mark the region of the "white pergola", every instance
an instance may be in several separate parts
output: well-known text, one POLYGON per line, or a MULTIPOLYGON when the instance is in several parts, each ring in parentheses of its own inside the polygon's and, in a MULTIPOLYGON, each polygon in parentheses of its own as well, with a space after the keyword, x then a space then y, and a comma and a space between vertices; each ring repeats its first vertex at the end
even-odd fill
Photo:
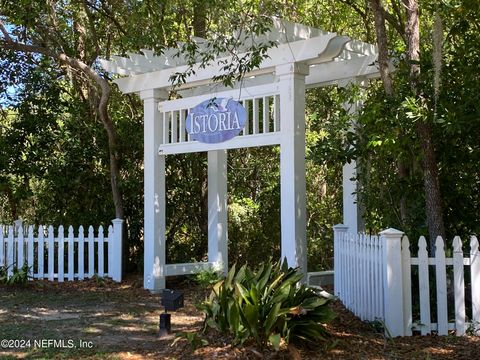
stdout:
MULTIPOLYGON (((275 145, 280 145, 281 225, 281 259, 287 258, 289 266, 298 266, 302 271, 307 272, 305 156, 305 89, 331 85, 344 86, 350 82, 360 83, 380 76, 376 66, 377 52, 375 46, 332 33, 302 25, 274 19, 271 31, 254 41, 273 40, 278 46, 270 48, 259 68, 246 75, 243 81, 232 88, 226 88, 212 81, 212 77, 222 73, 221 60, 231 61, 228 56, 215 61, 209 66, 194 65, 195 74, 188 77, 185 83, 175 89, 181 98, 168 101, 172 85, 170 79, 173 74, 185 72, 190 68, 182 58, 175 55, 179 49, 166 49, 159 57, 149 50, 142 50, 143 54, 129 54, 129 58, 115 57, 110 61, 102 60, 102 65, 106 71, 127 76, 114 80, 122 92, 139 94, 144 104, 144 287, 153 291, 164 289, 166 276, 190 274, 211 266, 226 271, 228 266, 227 209, 227 149, 275 145), (208 262, 181 264, 166 264, 165 175, 165 156, 192 152, 208 152, 208 262), (213 98, 232 98, 240 102, 247 110, 248 117, 245 128, 238 136, 225 142, 212 144, 201 143, 191 139, 185 128, 185 121, 189 110, 201 102, 213 98)), ((355 162, 344 165, 343 186, 344 224, 355 233, 359 227, 357 206, 355 197, 356 183, 351 180, 355 171, 355 162)), ((206 41, 202 39, 193 39, 207 52, 206 41)), ((356 111, 358 103, 347 104, 350 111, 356 111)))

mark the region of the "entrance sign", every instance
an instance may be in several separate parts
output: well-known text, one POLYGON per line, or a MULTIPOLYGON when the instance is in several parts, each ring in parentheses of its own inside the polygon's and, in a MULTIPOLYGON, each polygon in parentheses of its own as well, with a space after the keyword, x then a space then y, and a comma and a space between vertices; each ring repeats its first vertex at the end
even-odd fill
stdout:
MULTIPOLYGON (((179 88, 170 83, 172 73, 185 73, 189 69, 191 57, 178 56, 178 49, 167 49, 157 56, 153 50, 142 50, 143 54, 131 54, 127 57, 115 57, 111 60, 102 60, 102 65, 106 71, 128 76, 114 80, 123 93, 139 93, 144 105, 144 288, 154 291, 165 289, 165 277, 192 274, 211 268, 226 274, 228 270, 228 249, 227 150, 261 146, 278 146, 280 153, 280 259, 286 259, 289 265, 307 272, 305 148, 305 89, 334 85, 342 87, 351 83, 366 86, 368 79, 381 77, 375 63, 378 57, 376 46, 318 29, 273 18, 271 30, 251 39, 257 41, 270 41, 276 45, 269 48, 259 65, 231 87, 226 87, 216 81, 216 76, 225 74, 225 64, 234 63, 248 54, 247 48, 239 47, 235 56, 220 57, 207 66, 198 62, 179 88), (207 151, 208 161, 207 177, 208 223, 208 261, 177 264, 166 263, 167 227, 166 158, 174 155, 207 151), (180 97, 169 100, 170 90, 175 90, 180 97)), ((356 196, 357 183, 351 180, 355 171, 355 160, 343 166, 343 205, 344 223, 353 234, 359 230, 356 196)), ((359 102, 346 105, 352 115, 359 102)), ((203 51, 209 51, 209 46, 202 47, 203 51)), ((204 44, 205 39, 194 39, 204 44)))
POLYGON ((229 98, 213 98, 203 102, 191 109, 186 120, 186 129, 192 139, 204 143, 220 143, 231 139, 238 135, 245 126, 247 115, 245 108, 238 102, 229 98))

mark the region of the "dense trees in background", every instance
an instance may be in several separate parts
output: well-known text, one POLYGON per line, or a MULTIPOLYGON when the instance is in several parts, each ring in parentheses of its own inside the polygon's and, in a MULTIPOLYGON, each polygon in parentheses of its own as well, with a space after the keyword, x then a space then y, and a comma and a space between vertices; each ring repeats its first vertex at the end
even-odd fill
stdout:
MULTIPOLYGON (((149 48, 159 51, 194 36, 210 37, 214 33, 228 35, 232 28, 265 22, 273 15, 374 43, 378 41, 383 55, 378 64, 384 72, 381 80, 371 82, 363 91, 355 86, 322 88, 307 91, 307 178, 309 265, 311 269, 328 268, 333 246, 330 226, 341 221, 341 165, 353 156, 358 157, 359 197, 364 205, 367 231, 377 231, 387 227, 397 227, 412 235, 444 232, 449 236, 479 233, 480 193, 480 141, 479 95, 480 39, 480 10, 477 0, 413 1, 385 0, 219 1, 215 0, 147 1, 118 0, 20 1, 0 0, 0 105, 0 223, 8 223, 19 217, 33 224, 106 224, 117 215, 126 219, 129 268, 142 265, 143 184, 143 106, 137 96, 120 94, 98 64, 98 57, 107 58, 149 48), (359 97, 365 103, 352 130, 343 104, 359 97), (389 74, 387 56, 394 61, 396 72, 389 74), (413 32, 416 14, 418 18, 418 40, 413 32), (437 190, 430 188, 432 174, 438 185, 437 190)), ((255 262, 279 254, 279 153, 276 147, 229 151, 229 242, 231 260, 255 262)), ((167 158, 168 260, 181 262, 205 258, 207 235, 206 154, 188 154, 167 158)))

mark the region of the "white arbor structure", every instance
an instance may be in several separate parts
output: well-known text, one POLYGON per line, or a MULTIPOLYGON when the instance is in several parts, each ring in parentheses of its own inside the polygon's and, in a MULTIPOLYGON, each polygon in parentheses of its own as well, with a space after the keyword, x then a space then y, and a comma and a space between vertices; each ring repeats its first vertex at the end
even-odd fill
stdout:
MULTIPOLYGON (((188 274, 211 266, 226 270, 228 262, 227 233, 227 149, 275 145, 280 145, 281 193, 281 257, 287 259, 290 266, 298 266, 306 273, 306 206, 305 171, 305 90, 309 88, 358 82, 379 76, 375 63, 377 56, 376 48, 372 45, 303 25, 274 20, 274 27, 262 38, 275 41, 278 46, 270 48, 259 68, 246 75, 242 83, 228 89, 212 81, 212 77, 222 73, 222 66, 216 62, 205 68, 195 64, 195 74, 188 77, 186 83, 176 88, 182 98, 168 101, 169 91, 172 87, 170 78, 173 74, 185 72, 188 68, 182 58, 174 55, 179 49, 167 49, 158 57, 148 50, 143 50, 143 55, 129 53, 129 58, 115 57, 110 61, 102 61, 102 65, 107 71, 128 76, 115 80, 122 93, 138 93, 144 103, 144 207, 144 287, 151 290, 164 289, 166 276, 188 274), (165 229, 165 156, 193 152, 208 152, 208 263, 166 264, 165 257, 166 244, 165 229), (232 98, 242 103, 247 110, 248 117, 245 128, 237 137, 222 143, 206 144, 192 140, 186 130, 185 120, 190 109, 203 101, 213 98, 232 98)), ((344 224, 349 225, 351 231, 357 231, 357 205, 353 194, 356 184, 351 181, 356 164, 347 164, 344 168, 344 224)), ((205 44, 203 39, 196 39, 201 47, 205 44)), ((218 60, 230 60, 226 57, 218 60)))

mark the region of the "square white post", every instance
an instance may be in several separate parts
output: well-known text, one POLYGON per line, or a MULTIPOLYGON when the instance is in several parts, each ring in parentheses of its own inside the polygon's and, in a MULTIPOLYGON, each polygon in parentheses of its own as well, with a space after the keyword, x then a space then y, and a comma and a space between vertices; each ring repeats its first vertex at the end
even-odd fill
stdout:
MULTIPOLYGON (((342 181, 343 193, 343 224, 347 226, 350 232, 355 233, 360 232, 364 230, 364 224, 362 214, 362 210, 359 205, 356 193, 358 189, 358 182, 356 179, 356 172, 357 162, 353 158, 349 163, 344 164, 342 171, 343 177, 342 181)), ((343 108, 353 117, 358 113, 363 105, 361 99, 353 102, 347 102, 343 104, 343 108)), ((361 79, 348 79, 344 84, 338 84, 341 86, 346 86, 352 83, 358 83, 364 86, 366 81, 361 79)), ((354 117, 350 122, 351 124, 351 130, 353 130, 355 125, 354 117)))
POLYGON ((112 220, 113 226, 113 235, 109 233, 108 252, 108 272, 113 281, 117 282, 121 282, 122 278, 122 261, 123 239, 123 219, 116 219, 112 220))
POLYGON ((345 279, 344 272, 345 264, 343 260, 344 258, 342 249, 345 241, 345 236, 348 231, 348 227, 342 224, 338 224, 333 227, 334 235, 334 295, 338 297, 342 300, 344 300, 344 285, 345 279))
POLYGON ((379 233, 383 248, 383 256, 384 264, 383 269, 384 291, 384 320, 385 326, 391 336, 405 336, 404 328, 403 275, 401 244, 402 237, 404 233, 395 229, 390 228, 379 233))
POLYGON ((276 67, 277 84, 280 96, 280 129, 281 133, 280 156, 281 210, 281 260, 286 259, 290 267, 298 267, 305 275, 307 271, 306 222, 306 195, 305 172, 305 77, 308 73, 308 66, 291 63, 276 67))
POLYGON ((166 225, 165 212, 166 199, 165 192, 165 156, 158 155, 158 148, 161 143, 163 136, 163 118, 158 108, 158 104, 163 99, 167 99, 168 93, 157 90, 146 90, 141 92, 140 96, 144 102, 144 288, 154 291, 160 290, 165 288, 165 281, 164 268, 166 260, 165 257, 165 229, 166 225))
POLYGON ((228 268, 228 243, 227 220, 227 150, 217 150, 215 151, 208 151, 208 261, 215 263, 215 268, 221 271, 226 275, 228 268))

